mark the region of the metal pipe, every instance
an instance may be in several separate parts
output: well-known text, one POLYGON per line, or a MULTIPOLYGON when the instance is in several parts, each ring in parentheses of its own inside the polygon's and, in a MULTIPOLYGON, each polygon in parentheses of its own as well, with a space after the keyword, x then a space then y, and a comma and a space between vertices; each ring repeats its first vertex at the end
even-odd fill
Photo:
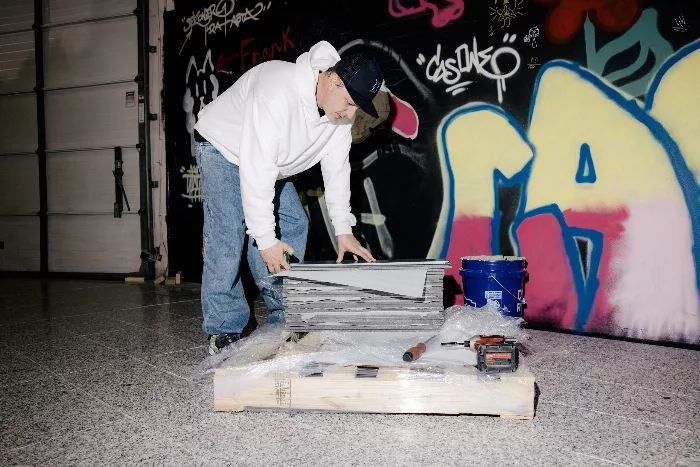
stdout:
POLYGON ((35 68, 35 74, 36 78, 35 85, 37 112, 37 148, 36 153, 38 157, 40 208, 38 214, 40 222, 40 272, 43 276, 48 273, 49 260, 48 255, 48 221, 46 213, 48 209, 47 169, 46 146, 45 111, 44 92, 44 67, 43 44, 43 0, 34 0, 34 23, 32 27, 34 32, 35 68))
POLYGON ((132 18, 134 14, 130 13, 125 13, 125 14, 106 16, 105 17, 89 18, 81 20, 57 23, 51 23, 43 25, 43 29, 48 29, 60 27, 70 26, 93 23, 119 19, 132 18))
POLYGON ((45 91, 59 91, 77 89, 83 88, 104 86, 120 84, 129 84, 135 81, 132 79, 118 80, 113 81, 103 82, 84 84, 79 84, 66 86, 54 87, 48 87, 43 90, 45 91))
POLYGON ((122 151, 120 147, 114 147, 115 168, 113 172, 115 179, 115 192, 114 215, 115 218, 121 218, 123 210, 122 182, 123 174, 123 166, 122 151))
MULTIPOLYGON (((102 216, 106 215, 113 216, 114 213, 109 211, 47 211, 46 216, 65 216, 69 215, 82 216, 102 216)), ((36 217, 41 214, 37 212, 11 212, 1 213, 0 211, 0 217, 36 217)), ((135 211, 123 211, 122 214, 138 215, 139 213, 135 211)))
POLYGON ((17 156, 30 156, 28 155, 36 156, 36 151, 25 151, 27 152, 7 153, 0 153, 0 157, 17 156))
MULTIPOLYGON (((108 216, 112 216, 113 218, 114 212, 112 211, 58 211, 48 212, 47 213, 48 216, 108 216)), ((132 211, 125 211, 121 214, 138 214, 138 212, 132 211)))
POLYGON ((4 277, 13 278, 39 278, 62 279, 74 279, 97 280, 118 280, 122 281, 127 277, 132 276, 135 274, 123 273, 105 273, 83 272, 49 272, 42 274, 38 272, 28 271, 0 271, 0 278, 4 277))
MULTIPOLYGON (((46 151, 47 154, 52 154, 71 153, 75 152, 104 151, 110 151, 110 155, 113 154, 114 147, 96 147, 94 148, 75 148, 47 150, 46 151)), ((119 145, 123 149, 133 149, 137 148, 137 145, 119 145)))
MULTIPOLYGON (((138 74, 137 78, 138 88, 139 149, 140 197, 140 207, 139 211, 141 223, 141 249, 147 251, 150 256, 156 252, 154 248, 152 195, 151 182, 151 155, 149 101, 149 15, 148 0, 138 0, 137 7, 134 13, 137 18, 138 50, 138 74)), ((148 279, 155 279, 155 263, 148 260, 145 264, 148 279)))

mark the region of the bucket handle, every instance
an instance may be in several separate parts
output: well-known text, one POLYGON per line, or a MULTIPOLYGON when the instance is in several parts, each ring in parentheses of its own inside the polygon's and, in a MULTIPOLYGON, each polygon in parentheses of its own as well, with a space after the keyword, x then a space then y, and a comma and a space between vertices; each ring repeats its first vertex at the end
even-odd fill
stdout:
POLYGON ((516 300, 523 305, 525 305, 525 300, 523 299, 525 298, 521 299, 512 294, 508 289, 509 288, 504 287, 493 274, 490 274, 490 278, 491 278, 497 282, 503 289, 504 290, 516 300))

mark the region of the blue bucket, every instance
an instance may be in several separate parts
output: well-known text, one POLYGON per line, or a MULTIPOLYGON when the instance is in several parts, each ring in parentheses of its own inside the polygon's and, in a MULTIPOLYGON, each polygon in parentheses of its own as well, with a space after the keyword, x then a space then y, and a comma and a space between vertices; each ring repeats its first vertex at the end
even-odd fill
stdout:
POLYGON ((462 267, 459 272, 462 277, 465 305, 479 308, 485 305, 490 301, 496 302, 499 306, 503 315, 515 317, 522 317, 523 307, 525 303, 524 290, 524 282, 527 275, 525 258, 509 256, 471 256, 462 258, 462 267))

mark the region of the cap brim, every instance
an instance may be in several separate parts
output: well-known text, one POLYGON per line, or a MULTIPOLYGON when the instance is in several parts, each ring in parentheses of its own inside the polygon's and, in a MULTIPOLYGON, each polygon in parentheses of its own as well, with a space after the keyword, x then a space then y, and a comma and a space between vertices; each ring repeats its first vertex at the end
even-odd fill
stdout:
POLYGON ((356 105, 366 113, 374 118, 378 118, 379 116, 374 106, 372 101, 366 99, 357 93, 356 93, 354 89, 348 86, 345 87, 356 105))

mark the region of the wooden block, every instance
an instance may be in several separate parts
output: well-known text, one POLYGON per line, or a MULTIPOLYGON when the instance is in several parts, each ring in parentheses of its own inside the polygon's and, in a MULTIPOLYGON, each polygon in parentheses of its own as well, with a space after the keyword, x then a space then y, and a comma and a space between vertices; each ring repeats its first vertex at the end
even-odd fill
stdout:
POLYGON ((130 283, 141 283, 145 282, 145 278, 143 277, 126 277, 125 280, 125 282, 130 283))
POLYGON ((175 282, 176 284, 180 284, 181 282, 181 274, 182 274, 179 270, 176 274, 175 278, 175 282))
POLYGON ((249 408, 374 413, 474 414, 489 415, 520 419, 532 419, 534 415, 534 375, 525 369, 512 373, 486 377, 470 367, 453 367, 441 372, 436 369, 429 371, 417 371, 409 368, 395 367, 371 368, 353 365, 339 368, 333 367, 311 376, 300 376, 299 371, 278 372, 258 378, 245 387, 234 392, 227 392, 225 387, 239 383, 243 377, 240 372, 217 368, 214 379, 215 411, 241 411, 249 408))
MULTIPOLYGON (((418 366, 370 367, 358 364, 339 367, 320 364, 311 369, 302 367, 281 371, 272 371, 253 378, 238 369, 216 368, 214 378, 214 411, 242 411, 248 409, 263 409, 374 413, 455 414, 491 415, 509 418, 530 420, 534 417, 535 390, 535 376, 522 366, 515 373, 485 374, 470 366, 451 365, 443 367, 422 368, 418 366)), ((315 350, 317 333, 310 333, 298 342, 303 345, 288 347, 279 353, 276 357, 288 357, 315 350)))
POLYGON ((155 279, 154 284, 157 285, 161 284, 161 283, 165 282, 166 279, 164 275, 162 275, 155 279))
POLYGON ((176 280, 174 278, 170 278, 165 280, 165 285, 176 285, 176 280))

